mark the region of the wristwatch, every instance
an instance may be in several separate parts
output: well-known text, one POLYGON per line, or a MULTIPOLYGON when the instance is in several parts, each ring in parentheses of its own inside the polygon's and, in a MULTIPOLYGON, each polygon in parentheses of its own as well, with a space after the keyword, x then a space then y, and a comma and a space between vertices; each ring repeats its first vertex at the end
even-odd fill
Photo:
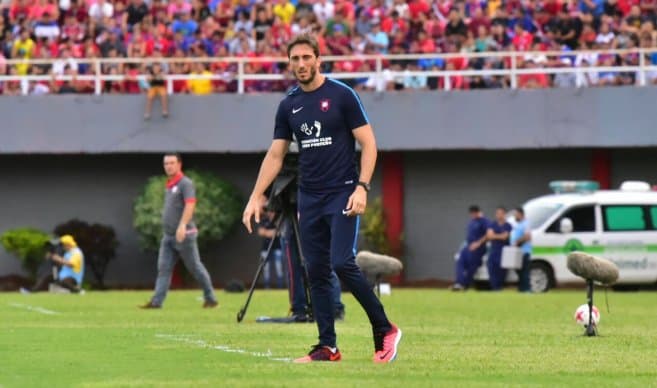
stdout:
POLYGON ((361 186, 366 190, 364 191, 369 192, 371 188, 370 184, 362 181, 360 181, 356 184, 359 186, 361 186))

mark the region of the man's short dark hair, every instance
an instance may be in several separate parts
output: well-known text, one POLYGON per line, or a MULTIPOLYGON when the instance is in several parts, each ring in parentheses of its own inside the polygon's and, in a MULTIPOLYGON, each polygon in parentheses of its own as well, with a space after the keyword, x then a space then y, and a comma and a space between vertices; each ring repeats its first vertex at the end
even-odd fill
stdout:
POLYGON ((477 205, 472 205, 468 208, 470 214, 471 213, 476 213, 480 212, 480 207, 477 205))
POLYGON ((525 215, 524 209, 521 207, 516 207, 514 210, 519 213, 523 215, 525 215))
POLYGON ((167 152, 169 153, 165 153, 164 156, 165 157, 171 156, 176 157, 177 161, 181 163, 182 161, 182 157, 180 153, 176 152, 167 152))
POLYGON ((507 212, 507 208, 504 206, 499 205, 501 206, 497 206, 497 210, 503 210, 501 211, 507 212))
POLYGON ((316 57, 319 57, 319 45, 316 39, 311 35, 307 33, 302 34, 298 35, 288 43, 287 50, 287 54, 289 59, 291 51, 294 46, 303 44, 307 45, 311 47, 316 57))

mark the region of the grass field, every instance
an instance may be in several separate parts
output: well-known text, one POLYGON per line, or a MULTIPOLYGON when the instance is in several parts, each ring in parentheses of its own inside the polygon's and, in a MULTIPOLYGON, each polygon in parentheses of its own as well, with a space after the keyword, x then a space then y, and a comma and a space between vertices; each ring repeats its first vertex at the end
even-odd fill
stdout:
POLYGON ((253 322, 258 315, 282 316, 287 310, 286 293, 279 291, 257 291, 243 323, 236 323, 236 315, 247 294, 219 294, 221 306, 214 310, 201 310, 200 291, 177 291, 170 294, 163 310, 142 311, 135 307, 148 299, 148 292, 89 292, 84 295, 23 294, 13 293, 0 294, 0 387, 11 387, 202 386, 214 387, 251 386, 360 386, 456 386, 578 386, 657 387, 657 292, 609 293, 610 314, 604 306, 604 293, 598 293, 597 304, 601 310, 600 337, 586 338, 572 319, 574 309, 585 300, 584 291, 555 291, 539 295, 518 294, 510 290, 500 293, 470 292, 458 294, 435 290, 393 289, 393 295, 382 297, 388 313, 404 332, 397 361, 386 366, 371 363, 372 341, 366 317, 350 294, 343 297, 347 307, 346 320, 337 324, 338 342, 344 358, 340 363, 303 365, 289 363, 290 359, 303 355, 316 340, 315 324, 263 324, 253 322))

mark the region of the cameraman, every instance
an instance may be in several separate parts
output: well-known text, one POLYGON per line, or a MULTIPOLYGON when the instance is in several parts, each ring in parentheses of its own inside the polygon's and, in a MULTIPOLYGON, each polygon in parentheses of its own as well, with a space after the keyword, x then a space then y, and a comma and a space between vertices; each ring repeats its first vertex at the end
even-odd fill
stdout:
POLYGON ((46 254, 46 259, 50 260, 55 266, 59 268, 56 279, 52 273, 41 279, 31 291, 33 292, 46 289, 49 283, 54 283, 75 293, 80 292, 82 282, 84 273, 84 255, 71 235, 65 235, 59 238, 59 242, 63 250, 63 255, 51 251, 46 254))

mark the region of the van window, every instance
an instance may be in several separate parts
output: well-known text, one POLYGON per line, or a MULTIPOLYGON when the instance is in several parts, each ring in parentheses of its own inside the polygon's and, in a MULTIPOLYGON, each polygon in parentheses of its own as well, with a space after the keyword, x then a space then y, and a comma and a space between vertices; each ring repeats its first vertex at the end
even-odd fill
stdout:
POLYGON ((648 229, 643 207, 638 205, 634 206, 622 205, 624 206, 607 206, 603 207, 604 225, 606 231, 635 231, 646 230, 648 229))
POLYGON ((570 218, 573 224, 573 232, 595 232, 595 207, 592 205, 586 205, 573 208, 567 211, 550 226, 547 231, 549 233, 560 233, 560 221, 564 218, 570 218))
POLYGON ((657 228, 657 206, 651 206, 650 208, 651 222, 652 220, 653 229, 657 228))
POLYGON ((538 200, 540 201, 531 201, 523 206, 527 220, 531 229, 535 229, 540 227, 551 217, 563 207, 563 204, 559 203, 551 203, 538 200))

